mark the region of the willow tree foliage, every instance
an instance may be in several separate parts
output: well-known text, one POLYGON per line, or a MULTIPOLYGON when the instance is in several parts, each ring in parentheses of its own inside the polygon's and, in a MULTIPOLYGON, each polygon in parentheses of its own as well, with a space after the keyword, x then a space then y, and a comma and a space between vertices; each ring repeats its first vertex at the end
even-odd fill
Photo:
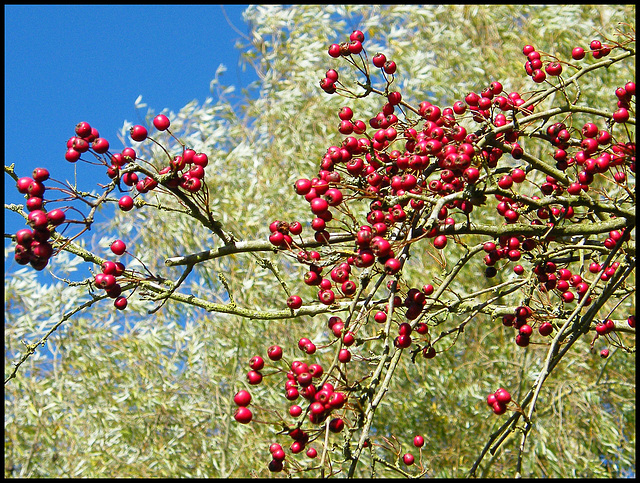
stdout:
POLYGON ((70 160, 76 163, 79 185, 56 181, 55 165, 33 175, 22 172, 18 161, 4 168, 25 194, 25 205, 4 207, 22 214, 32 234, 4 234, 16 242, 5 256, 5 476, 243 477, 252 476, 606 477, 635 475, 635 11, 631 5, 477 6, 268 6, 247 8, 250 36, 239 45, 245 68, 255 69, 260 80, 245 93, 225 84, 222 65, 211 83, 212 98, 172 113, 138 103, 148 122, 143 127, 124 122, 120 149, 72 131, 70 160), (101 185, 82 185, 83 173, 105 172, 101 185), (110 247, 116 238, 126 243, 126 252, 117 256, 110 247), (32 215, 43 196, 48 219, 32 215), (42 268, 55 276, 52 284, 37 275, 42 268), (192 182, 179 174, 204 169, 192 182), (90 148, 73 159, 86 139, 90 148))

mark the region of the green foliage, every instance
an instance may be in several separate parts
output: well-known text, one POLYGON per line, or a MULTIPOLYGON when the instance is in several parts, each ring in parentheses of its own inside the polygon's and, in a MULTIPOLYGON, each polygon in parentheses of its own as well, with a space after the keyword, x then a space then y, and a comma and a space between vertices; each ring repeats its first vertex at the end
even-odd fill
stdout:
MULTIPOLYGON (((169 300, 158 311, 148 312, 162 304, 135 293, 124 313, 114 313, 111 300, 92 300, 84 280, 93 277, 79 257, 61 252, 47 268, 70 283, 42 284, 31 269, 15 269, 5 253, 5 379, 26 349, 22 341, 33 345, 65 317, 65 322, 20 366, 16 377, 5 384, 5 477, 268 477, 269 443, 284 441, 276 424, 238 425, 233 419, 233 395, 240 389, 251 389, 255 420, 294 422, 282 392, 283 374, 268 375, 260 386, 247 385, 248 360, 276 343, 284 348, 286 359, 331 362, 334 339, 327 328, 328 314, 270 320, 217 312, 169 300), (302 336, 311 338, 320 350, 310 358, 296 348, 302 336), (66 320, 68 314, 83 303, 89 306, 66 320)), ((267 240, 272 219, 307 221, 309 208, 291 188, 296 179, 314 176, 328 147, 343 141, 337 130, 339 108, 350 103, 357 118, 368 120, 382 108, 378 95, 350 101, 336 95, 328 96, 317 86, 327 69, 339 64, 325 54, 330 43, 343 41, 355 27, 365 32, 368 55, 381 51, 398 63, 397 88, 413 106, 424 100, 444 107, 499 80, 507 91, 527 92, 538 88, 523 74, 523 44, 568 60, 573 46, 587 47, 591 38, 611 37, 621 21, 635 28, 634 5, 491 5, 384 6, 380 5, 262 5, 248 7, 244 17, 251 27, 251 38, 241 47, 244 60, 261 77, 249 97, 223 84, 223 67, 212 82, 212 98, 168 114, 173 132, 196 151, 208 153, 207 179, 210 212, 236 240, 267 240)), ((372 451, 364 451, 355 476, 397 476, 394 453, 383 448, 395 443, 399 455, 412 451, 430 477, 467 477, 489 438, 507 419, 491 414, 485 397, 499 387, 507 387, 517 402, 526 395, 544 366, 548 345, 515 346, 512 330, 488 314, 477 313, 455 337, 443 338, 435 359, 402 357, 371 427, 372 451), (420 457, 411 442, 416 433, 426 438, 420 457)), ((598 356, 600 345, 582 337, 544 383, 523 456, 521 475, 529 477, 615 477, 635 475, 635 331, 632 351, 614 350, 606 361, 598 356)), ((164 260, 221 247, 221 240, 184 213, 174 197, 156 193, 144 199, 150 206, 116 214, 95 228, 83 248, 107 259, 111 235, 124 232, 139 261, 127 265, 177 281, 184 267, 167 267, 164 260)), ((303 268, 292 259, 266 251, 255 253, 238 253, 197 264, 179 291, 210 303, 229 304, 262 313, 286 309, 285 300, 291 292, 313 301, 318 292, 302 284, 303 268)), ((412 253, 403 273, 408 287, 441 281, 466 249, 449 243, 446 257, 429 245, 412 253)), ((584 78, 579 85, 582 102, 595 109, 611 111, 612 90, 635 77, 635 56, 632 61, 584 78)), ((494 453, 486 455, 475 476, 514 477, 522 435, 518 428, 494 453)), ((445 308, 471 293, 489 301, 482 261, 471 260, 441 300, 445 308)), ((429 314, 431 335, 455 330, 470 312, 429 314)), ((342 463, 346 432, 331 436, 327 450, 340 477, 347 474, 349 463, 342 463)), ((160 167, 167 155, 154 143, 138 147, 138 156, 160 167)), ((619 320, 636 311, 632 295, 620 307, 606 306, 619 320)), ((349 366, 349 378, 366 378, 375 363, 349 366)), ((318 460, 304 460, 302 476, 316 477, 318 460)), ((370 324, 357 336, 375 338, 379 328, 370 324)), ((491 204, 484 224, 501 224, 491 204)), ((167 136, 159 140, 174 152, 180 145, 167 136)), ((496 277, 492 285, 513 281, 507 272, 496 277)), ((464 240, 470 246, 487 238, 477 235, 464 240)), ((131 123, 124 123, 121 140, 125 143, 131 123)), ((573 125, 580 126, 588 117, 578 114, 573 125)), ((347 81, 352 74, 342 67, 339 75, 347 81)), ((381 348, 381 341, 369 346, 372 352, 381 348)), ((324 433, 313 445, 320 451, 324 433)), ((157 112, 147 111, 149 124, 157 112)), ((347 427, 356 423, 349 415, 347 427)))

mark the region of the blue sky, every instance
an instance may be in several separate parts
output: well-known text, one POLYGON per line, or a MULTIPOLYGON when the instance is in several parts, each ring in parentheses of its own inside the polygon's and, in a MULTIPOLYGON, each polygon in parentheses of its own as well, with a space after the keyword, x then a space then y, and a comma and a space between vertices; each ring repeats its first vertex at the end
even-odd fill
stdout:
MULTIPOLYGON (((73 165, 64 159, 66 144, 78 122, 87 121, 117 149, 121 147, 116 136, 124 121, 141 122, 141 115, 133 107, 138 95, 154 111, 159 112, 166 108, 176 111, 194 99, 203 102, 211 95, 209 85, 219 65, 224 64, 228 69, 222 78, 223 84, 246 87, 257 78, 249 67, 243 72, 239 64, 239 52, 234 46, 249 29, 241 17, 246 5, 206 5, 202 6, 156 5, 89 6, 84 5, 5 5, 5 164, 15 163, 18 176, 30 176, 35 167, 47 167, 53 178, 73 180, 73 165)), ((24 203, 24 197, 17 192, 14 181, 5 173, 5 203, 24 203)), ((25 226, 21 216, 5 210, 5 233, 14 233, 25 226)), ((94 188, 96 180, 85 188, 94 188)))

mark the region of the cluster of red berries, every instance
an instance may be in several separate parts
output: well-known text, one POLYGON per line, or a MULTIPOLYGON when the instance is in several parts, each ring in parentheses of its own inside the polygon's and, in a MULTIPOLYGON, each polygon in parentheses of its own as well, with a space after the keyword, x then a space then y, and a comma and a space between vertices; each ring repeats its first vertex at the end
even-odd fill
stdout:
MULTIPOLYGON (((109 297, 114 299, 114 306, 119 310, 124 310, 127 306, 128 302, 126 297, 122 296, 122 288, 117 277, 123 277, 126 267, 121 261, 108 261, 103 262, 101 268, 101 272, 95 275, 94 280, 94 285, 98 288, 104 290, 109 297)), ((118 256, 123 255, 126 251, 126 244, 121 240, 115 240, 110 246, 112 252, 118 256)))
MULTIPOLYGON (((354 30, 350 35, 349 41, 329 45, 328 53, 331 57, 336 58, 344 57, 349 58, 354 55, 358 55, 361 59, 364 52, 363 44, 365 37, 362 31, 354 30)), ((381 53, 377 53, 372 59, 372 64, 381 70, 385 75, 392 75, 396 73, 397 67, 395 62, 387 59, 385 55, 381 53)), ((326 72, 325 76, 320 82, 320 86, 326 93, 331 94, 335 93, 339 84, 339 76, 337 71, 331 69, 326 72)))
POLYGON ((525 45, 523 48, 523 54, 528 58, 524 65, 525 71, 532 79, 535 83, 541 83, 545 81, 547 74, 550 76, 559 76, 562 72, 562 64, 557 61, 548 62, 545 66, 543 71, 543 63, 540 52, 536 51, 534 47, 530 45, 525 45))
MULTIPOLYGON (((523 53, 527 58, 524 67, 526 72, 532 79, 535 83, 541 83, 545 81, 547 75, 552 76, 559 76, 562 72, 562 63, 557 60, 547 62, 543 69, 543 63, 540 52, 536 51, 534 47, 530 45, 523 46, 523 53)), ((630 116, 629 112, 631 97, 635 95, 635 82, 629 82, 625 87, 617 88, 616 93, 619 99, 617 108, 612 117, 615 122, 622 123, 627 122, 630 116)), ((609 55, 614 47, 603 45, 600 40, 591 40, 589 47, 594 59, 600 59, 609 55)), ((586 54, 584 48, 580 47, 575 47, 572 52, 572 58, 575 60, 580 60, 584 58, 586 54)))
MULTIPOLYGON (((473 145, 487 128, 505 126, 508 121, 506 115, 522 110, 525 115, 533 112, 534 106, 521 107, 527 102, 516 92, 504 94, 501 82, 493 82, 478 94, 472 92, 449 108, 441 109, 426 101, 420 103, 418 111, 425 123, 421 130, 411 127, 401 128, 394 110, 402 100, 400 92, 389 92, 383 109, 369 121, 369 126, 377 131, 368 136, 365 121, 353 119, 353 109, 345 106, 339 112, 339 132, 347 136, 340 146, 331 146, 322 160, 317 178, 297 180, 295 191, 307 200, 315 217, 311 222, 317 241, 329 243, 331 238, 327 225, 333 218, 332 207, 340 208, 340 203, 361 198, 363 188, 367 198, 374 197, 367 218, 369 224, 354 228, 357 255, 340 262, 334 268, 348 275, 351 267, 366 268, 378 261, 387 274, 394 275, 402 269, 402 260, 395 257, 394 240, 388 236, 408 219, 406 208, 413 217, 424 207, 424 201, 417 196, 396 204, 386 204, 387 200, 407 194, 423 195, 429 192, 441 196, 461 191, 481 180, 477 163, 484 163, 493 169, 506 151, 515 159, 521 159, 525 152, 517 142, 520 132, 514 128, 499 133, 496 137, 503 146, 486 146, 479 150, 473 145), (468 111, 484 128, 469 134, 456 118, 468 111), (390 147, 404 138, 404 152, 390 147), (345 195, 345 189, 352 189, 354 196, 345 195), (427 178, 434 171, 438 178, 427 178)), ((558 169, 566 171, 570 168, 576 172, 576 180, 565 186, 549 174, 540 186, 542 196, 559 195, 566 191, 573 196, 588 190, 596 175, 616 168, 614 179, 624 183, 626 169, 635 172, 635 143, 613 144, 611 132, 587 122, 581 131, 583 138, 575 152, 571 153, 577 143, 570 137, 574 131, 559 121, 546 129, 549 139, 556 149, 554 156, 558 169)), ((572 206, 545 205, 532 212, 523 200, 516 201, 506 194, 496 194, 497 211, 509 225, 519 222, 524 214, 532 225, 558 226, 575 219, 572 206)), ((517 235, 499 237, 500 249, 492 241, 485 244, 485 274, 489 279, 497 274, 497 262, 503 259, 516 263, 525 253, 530 253, 539 245, 534 238, 517 235)), ((345 287, 332 286, 332 281, 321 276, 319 253, 310 261, 309 252, 302 250, 297 259, 311 264, 311 269, 305 277, 305 284, 320 285, 319 299, 328 305, 335 301, 335 291, 349 297, 357 286, 349 281, 345 287)), ((448 236, 441 231, 456 222, 449 211, 457 210, 468 217, 474 207, 473 201, 457 199, 445 205, 438 213, 437 222, 425 235, 433 240, 434 247, 441 250, 447 246, 448 236)), ((332 45, 328 53, 334 58, 361 55, 364 36, 355 31, 348 42, 332 45)), ((510 172, 496 179, 496 186, 506 193, 527 179, 527 171, 514 167, 510 172)), ((292 249, 288 223, 274 222, 271 226, 271 242, 280 248, 292 249)), ((541 70, 540 54, 531 46, 525 46, 523 51, 529 58, 527 67, 533 72, 541 70)), ((559 75, 561 68, 557 62, 546 65, 549 75, 559 75)), ((626 99, 635 93, 635 83, 629 82, 624 90, 626 99)), ((563 301, 573 302, 572 292, 559 292, 563 301)), ((289 307, 299 307, 303 301, 297 296, 289 301, 289 307)), ((373 65, 383 69, 382 54, 377 54, 373 65)), ((524 267, 520 264, 513 267, 516 274, 524 274, 524 267)), ((553 281, 541 280, 543 290, 548 289, 553 281)), ((295 234, 302 232, 302 224, 295 222, 295 234)), ((540 197, 532 196, 532 202, 540 201, 540 197)))
MULTIPOLYGON (((109 144, 107 140, 99 137, 99 133, 86 122, 81 122, 76 127, 76 135, 68 140, 66 158, 69 162, 75 162, 79 160, 82 154, 89 151, 101 160, 107 167, 107 175, 112 179, 120 177, 123 184, 136 189, 138 194, 146 193, 158 187, 158 181, 150 176, 139 177, 136 171, 127 169, 127 165, 139 159, 135 150, 131 147, 126 147, 119 153, 109 153, 109 144), (106 154, 105 158, 99 157, 106 154)), ((197 152, 184 146, 182 154, 173 156, 167 165, 158 171, 158 175, 172 174, 163 184, 170 188, 179 187, 190 193, 196 193, 203 189, 205 168, 208 164, 208 158, 206 154, 197 152)), ((135 125, 130 128, 131 139, 136 142, 143 142, 149 137, 147 128, 141 125, 135 125)), ((171 121, 163 114, 159 114, 153 120, 154 127, 159 131, 168 131, 171 121)), ((124 211, 130 211, 134 205, 134 197, 125 194, 119 201, 119 207, 124 211)))
MULTIPOLYGON (((27 222, 31 229, 21 229, 16 234, 15 261, 20 264, 30 263, 35 270, 43 270, 54 252, 49 240, 56 228, 66 221, 65 209, 57 209, 47 212, 44 207, 45 180, 49 179, 49 172, 43 168, 35 168, 32 177, 19 178, 17 182, 18 191, 28 196, 26 206, 29 211, 27 222)), ((137 195, 151 191, 158 186, 158 181, 151 176, 139 178, 135 168, 129 169, 133 162, 139 159, 134 148, 126 147, 120 152, 110 153, 110 142, 100 136, 98 131, 87 122, 79 122, 75 128, 75 134, 67 142, 66 160, 73 163, 79 161, 84 153, 90 153, 107 167, 107 175, 113 179, 119 179, 123 184, 136 190, 137 195)), ((162 180, 164 186, 171 188, 179 187, 190 193, 196 193, 204 189, 204 180, 205 168, 208 164, 208 156, 183 146, 182 154, 173 156, 167 166, 157 171, 159 177, 170 174, 169 178, 162 180)), ((104 289, 109 296, 116 299, 114 305, 119 309, 125 309, 128 300, 121 296, 121 289, 115 278, 124 273, 124 266, 119 262, 105 262, 100 273, 95 278, 96 287, 104 289)), ((141 143, 149 137, 147 129, 139 124, 130 129, 131 140, 141 143)), ((160 114, 153 119, 154 127, 159 131, 168 131, 170 122, 166 115, 160 114)), ((119 208, 124 211, 130 211, 134 206, 134 197, 127 194, 122 196, 118 201, 119 208)), ((112 251, 120 256, 125 250, 124 244, 118 240, 111 247, 112 251)))
POLYGON ((493 410, 495 414, 500 415, 505 413, 507 409, 507 405, 512 401, 511 396, 509 392, 503 388, 499 388, 495 393, 488 395, 487 399, 487 403, 493 410))
MULTIPOLYGON (((599 337, 604 337, 616 330, 616 326, 615 322, 611 319, 606 319, 601 322, 597 323, 595 327, 596 335, 593 342, 599 337)), ((635 315, 631 315, 627 319, 628 326, 635 329, 635 315)), ((610 352, 608 348, 605 348, 600 351, 600 355, 602 358, 606 358, 609 356, 610 352)), ((607 336, 606 339, 610 341, 610 340, 607 336)))
POLYGON ((49 240, 56 228, 65 222, 66 216, 65 211, 61 209, 55 209, 48 212, 45 208, 44 194, 46 189, 44 183, 51 176, 46 168, 35 168, 31 177, 23 177, 18 179, 17 188, 19 192, 28 196, 26 206, 29 213, 27 221, 30 228, 19 229, 16 234, 16 242, 14 258, 17 263, 23 265, 29 264, 37 271, 43 270, 47 265, 54 252, 53 248, 49 240))
MULTIPOLYGON (((535 83, 541 83, 545 81, 547 75, 552 76, 558 76, 563 72, 562 63, 557 60, 553 60, 544 64, 541 58, 541 54, 531 45, 525 45, 523 48, 523 53, 527 58, 524 67, 526 72, 532 79, 535 83)), ((592 40, 589 46, 594 59, 599 59, 605 57, 611 53, 612 47, 608 46, 603 46, 600 40, 592 40)), ((580 47, 575 47, 572 52, 572 58, 575 60, 580 60, 584 58, 586 54, 584 48, 580 47)))
MULTIPOLYGON (((303 223, 271 222, 269 241, 280 249, 294 252, 298 262, 309 265, 304 277, 305 284, 319 287, 318 299, 329 306, 339 297, 352 297, 357 288, 352 271, 375 266, 381 274, 396 275, 402 270, 403 258, 398 253, 412 237, 431 238, 435 249, 442 250, 448 245, 447 228, 456 224, 454 217, 458 212, 468 219, 475 206, 485 204, 485 197, 452 200, 439 209, 435 223, 427 224, 425 197, 444 197, 482 183, 496 186, 496 209, 507 225, 527 220, 530 224, 551 227, 579 221, 572 206, 542 203, 547 196, 586 192, 599 174, 611 173, 618 184, 626 183, 626 172, 635 173, 635 143, 615 142, 611 132, 590 122, 577 130, 558 121, 547 129, 547 140, 554 148, 556 168, 574 177, 568 185, 548 175, 539 186, 541 196, 532 196, 529 203, 524 197, 512 197, 513 190, 526 181, 530 170, 517 166, 493 179, 481 175, 481 167, 496 168, 501 157, 507 152, 516 161, 527 155, 518 140, 521 133, 516 124, 508 130, 504 128, 516 114, 531 115, 536 109, 516 92, 504 93, 501 82, 493 82, 479 93, 471 92, 451 107, 441 108, 426 101, 420 103, 417 110, 423 124, 400 122, 396 112, 404 105, 401 93, 389 89, 391 82, 387 79, 386 102, 380 111, 366 122, 356 117, 352 108, 346 105, 339 110, 337 131, 345 137, 339 145, 330 146, 321 161, 317 177, 299 179, 294 186, 295 192, 308 202, 312 217, 309 223, 317 242, 330 245, 332 236, 328 228, 336 213, 353 212, 347 204, 360 200, 367 200, 366 225, 355 222, 351 234, 354 238, 353 254, 340 257, 332 250, 329 257, 318 251, 307 250, 295 237, 303 232, 303 223), (458 121, 467 115, 481 127, 470 133, 458 121), (484 143, 479 148, 477 142, 493 129, 499 129, 495 143, 484 143)), ((564 304, 583 300, 591 283, 569 269, 569 263, 559 266, 553 261, 534 261, 556 238, 508 234, 484 243, 485 276, 490 278, 496 275, 499 261, 518 262, 523 258, 530 260, 540 293, 556 294, 564 304)), ((402 288, 394 298, 394 321, 399 329, 393 343, 400 349, 411 348, 413 333, 427 336, 422 352, 426 359, 437 355, 428 337, 429 326, 418 320, 434 287, 426 284, 422 289, 410 288, 401 296, 402 288)), ((535 315, 530 306, 519 306, 513 315, 503 317, 503 324, 517 329, 515 343, 522 348, 528 346, 535 327, 543 338, 554 332, 553 324, 535 315)), ((522 50, 528 58, 525 68, 536 83, 562 73, 561 62, 550 62, 543 66, 539 53, 530 45, 522 50)), ((356 30, 347 42, 331 45, 329 55, 334 58, 344 57, 354 65, 356 56, 365 63, 364 36, 356 30)), ((348 347, 356 341, 356 333, 344 330, 343 320, 334 315, 329 320, 329 330, 348 347)), ((486 399, 496 414, 504 414, 511 399, 510 393, 501 388, 486 399)), ((332 94, 340 87, 338 71, 329 69, 320 84, 325 93, 332 94)), ((616 91, 619 109, 627 109, 635 90, 635 82, 631 82, 616 91)), ((383 53, 373 57, 373 65, 388 75, 396 72, 395 63, 389 63, 383 53)), ((603 244, 612 249, 629 231, 613 229, 603 244)), ((387 323, 389 306, 372 310, 374 322, 387 323)), ((286 302, 291 309, 299 309, 303 304, 301 296, 293 295, 286 302)), ((278 450, 269 468, 280 471, 284 458, 278 450)), ((344 363, 352 359, 349 349, 341 346, 338 360, 344 363)), ((605 281, 613 275, 620 263, 615 262, 600 276, 605 281)), ((300 348, 309 354, 315 352, 315 344, 301 340, 300 348)), ((299 383, 293 365, 287 384, 299 383)), ((406 465, 414 463, 414 457, 409 452, 401 458, 406 465)), ((519 263, 512 268, 517 275, 524 275, 525 267, 519 263)), ((595 261, 589 268, 590 273, 599 273, 602 267, 595 261)), ((297 397, 298 388, 289 387, 287 397, 297 397)), ((615 113, 613 121, 624 122, 629 118, 615 113)), ((294 405, 292 415, 301 415, 302 409, 294 405)), ((591 295, 583 303, 591 303, 591 295)))
MULTIPOLYGON (((521 306, 516 308, 515 313, 513 314, 503 316, 502 321, 504 326, 512 326, 518 330, 515 341, 518 346, 525 347, 529 345, 531 336, 533 332, 532 324, 530 325, 529 320, 533 314, 533 310, 528 306, 521 306)), ((553 325, 547 322, 543 322, 539 327, 539 331, 542 336, 549 336, 553 330, 553 325)))
MULTIPOLYGON (((305 414, 313 425, 317 426, 325 422, 334 411, 342 409, 347 401, 347 396, 344 392, 336 390, 332 384, 328 382, 320 383, 324 372, 322 365, 315 363, 308 364, 302 361, 296 360, 291 363, 286 371, 286 379, 283 387, 286 400, 293 402, 298 400, 300 396, 309 401, 305 409, 296 403, 289 407, 289 414, 294 418, 299 418, 305 414)), ((289 428, 286 432, 293 441, 290 448, 291 454, 298 454, 306 448, 310 438, 314 438, 322 432, 322 427, 315 430, 303 430, 299 424, 289 428)), ((233 417, 241 424, 249 424, 253 418, 253 412, 248 407, 251 402, 251 394, 245 390, 241 390, 234 396, 234 401, 238 407, 233 417)), ((255 355, 249 362, 250 370, 247 374, 247 379, 250 385, 258 385, 264 380, 261 371, 266 366, 265 361, 261 356, 255 355)), ((270 448, 272 459, 269 465, 269 469, 274 472, 282 471, 285 458, 285 451, 279 443, 273 443, 270 448)), ((304 337, 298 341, 298 348, 309 355, 316 353, 316 346, 308 338, 304 337)), ((267 353, 268 358, 274 363, 280 361, 283 357, 283 352, 281 346, 273 345, 268 348, 267 353)), ((333 417, 328 423, 329 430, 334 433, 338 433, 343 430, 345 423, 341 417, 333 417)), ((315 458, 317 451, 309 446, 306 453, 308 457, 315 458)), ((340 321, 335 318, 334 324, 340 321)), ((276 374, 285 370, 280 369, 276 374)))
MULTIPOLYGON (((204 153, 198 153, 194 150, 183 146, 182 154, 173 156, 169 161, 167 165, 158 171, 158 175, 171 175, 163 184, 171 189, 179 187, 190 193, 196 193, 204 189, 205 168, 208 164, 208 156, 204 153)), ((129 186, 135 186, 138 193, 145 193, 157 187, 157 181, 149 176, 138 181, 136 172, 127 172, 122 175, 123 183, 129 186)), ((137 142, 142 142, 148 138, 148 131, 144 126, 136 125, 130 128, 130 137, 137 142)), ((154 127, 159 131, 169 131, 170 121, 165 115, 159 114, 153 120, 154 127)), ((120 204, 123 210, 128 210, 132 204, 127 197, 124 208, 122 198, 120 204)), ((117 169, 112 169, 113 175, 117 176, 117 169)))

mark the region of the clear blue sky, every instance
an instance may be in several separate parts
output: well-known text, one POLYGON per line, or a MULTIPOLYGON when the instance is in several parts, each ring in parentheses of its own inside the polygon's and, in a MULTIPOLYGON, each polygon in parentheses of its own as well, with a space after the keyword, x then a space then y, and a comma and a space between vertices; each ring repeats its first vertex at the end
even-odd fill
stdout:
MULTIPOLYGON (((125 121, 138 122, 143 121, 133 107, 138 95, 154 111, 159 112, 166 108, 176 111, 194 99, 203 102, 210 96, 209 84, 219 65, 224 63, 228 69, 222 78, 224 84, 244 88, 257 78, 249 67, 244 73, 238 64, 239 52, 234 45, 249 29, 241 17, 246 5, 163 6, 157 5, 89 6, 85 5, 5 5, 5 164, 15 163, 19 176, 30 176, 34 167, 46 167, 54 178, 73 180, 73 165, 65 160, 66 141, 71 137, 78 122, 87 121, 117 148, 121 148, 116 136, 125 121)), ((5 203, 24 203, 24 197, 17 192, 14 181, 5 173, 5 203)), ((25 226, 21 216, 5 210, 5 233, 14 233, 25 226)), ((88 165, 78 165, 88 173, 88 165)), ((96 178, 87 189, 95 188, 96 178)))

